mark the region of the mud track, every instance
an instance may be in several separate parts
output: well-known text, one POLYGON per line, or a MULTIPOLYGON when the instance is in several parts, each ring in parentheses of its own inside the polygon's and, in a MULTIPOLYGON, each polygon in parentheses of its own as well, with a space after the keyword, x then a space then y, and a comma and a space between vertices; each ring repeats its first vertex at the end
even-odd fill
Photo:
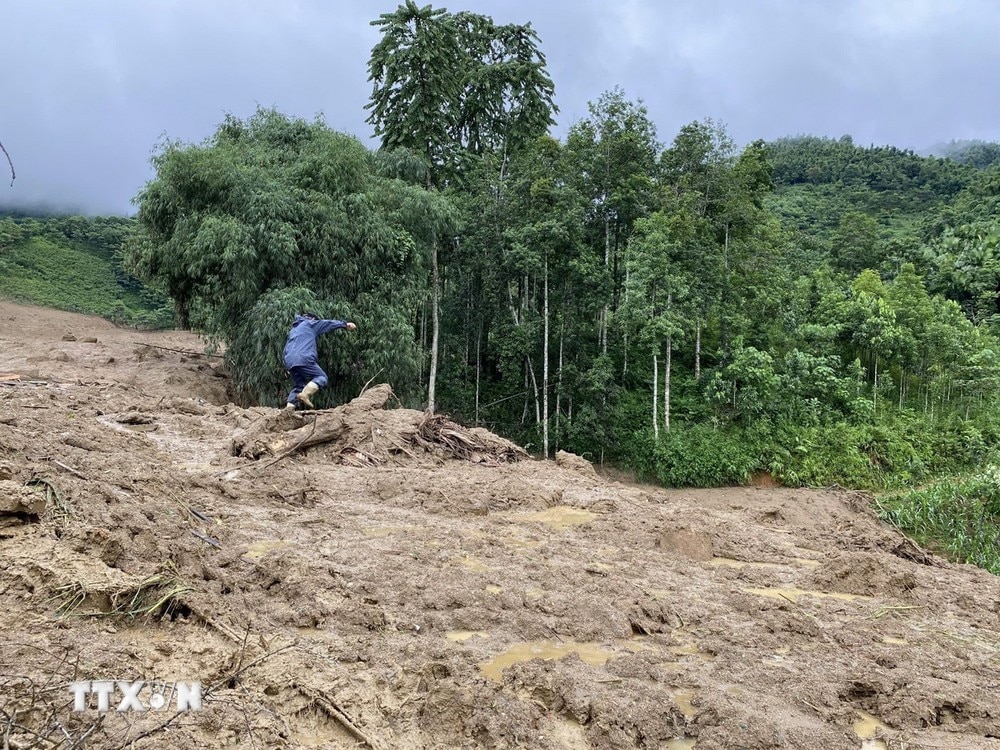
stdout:
POLYGON ((394 406, 388 387, 345 407, 293 418, 265 408, 241 409, 227 402, 225 373, 189 334, 128 332, 90 318, 0 302, 0 747, 19 748, 627 748, 1000 748, 1000 582, 984 571, 942 561, 876 520, 864 495, 845 491, 739 488, 673 491, 608 480, 579 458, 535 461, 501 438, 394 406), (94 696, 77 712, 69 683, 93 680, 198 682, 203 696, 202 710, 116 711, 121 692, 102 713, 94 696), (325 435, 311 446, 294 436, 325 435))

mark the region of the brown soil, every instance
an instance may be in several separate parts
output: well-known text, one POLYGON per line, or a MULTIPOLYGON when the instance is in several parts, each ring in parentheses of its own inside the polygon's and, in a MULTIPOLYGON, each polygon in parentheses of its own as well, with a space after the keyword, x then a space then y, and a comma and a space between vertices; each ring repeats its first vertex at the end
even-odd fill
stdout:
POLYGON ((230 405, 220 360, 169 349, 200 351, 198 339, 185 333, 135 333, 83 316, 0 303, 0 745, 11 748, 352 748, 809 748, 1000 748, 1000 580, 981 570, 940 560, 876 520, 864 495, 845 491, 755 487, 672 491, 601 477, 575 456, 539 462, 492 434, 393 407, 389 387, 377 387, 347 407, 294 416, 230 405), (92 695, 86 711, 74 712, 70 682, 95 679, 200 682, 203 710, 134 712, 98 711, 92 695))

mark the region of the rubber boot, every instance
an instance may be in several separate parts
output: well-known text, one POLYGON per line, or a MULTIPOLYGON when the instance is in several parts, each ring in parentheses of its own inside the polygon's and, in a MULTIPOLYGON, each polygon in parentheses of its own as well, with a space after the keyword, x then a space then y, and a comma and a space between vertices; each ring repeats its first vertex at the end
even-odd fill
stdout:
POLYGON ((287 412, 294 412, 296 408, 295 403, 293 402, 287 402, 283 410, 287 412))
POLYGON ((313 381, 309 381, 298 395, 298 399, 310 409, 316 409, 310 397, 318 391, 320 387, 313 381))

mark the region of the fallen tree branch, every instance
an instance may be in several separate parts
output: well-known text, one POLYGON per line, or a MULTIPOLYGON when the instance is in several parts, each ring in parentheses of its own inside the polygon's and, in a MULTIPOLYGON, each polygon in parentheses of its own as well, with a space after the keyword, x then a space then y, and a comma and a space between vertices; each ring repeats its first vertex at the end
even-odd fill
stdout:
POLYGON ((14 183, 16 176, 13 163, 9 154, 1 142, 0 145, 0 150, 2 150, 8 161, 10 167, 11 175, 11 181, 10 186, 12 187, 14 183))
POLYGON ((87 480, 87 477, 77 470, 57 460, 53 459, 49 459, 53 463, 68 472, 81 479, 87 480))
POLYGON ((380 750, 380 745, 370 737, 337 705, 321 693, 313 689, 296 684, 296 689, 309 699, 331 718, 335 720, 342 726, 356 739, 374 750, 380 750))
POLYGON ((133 341, 132 343, 156 349, 168 351, 194 356, 199 356, 211 358, 217 358, 224 359, 223 355, 210 354, 193 350, 181 349, 150 344, 145 342, 133 341))

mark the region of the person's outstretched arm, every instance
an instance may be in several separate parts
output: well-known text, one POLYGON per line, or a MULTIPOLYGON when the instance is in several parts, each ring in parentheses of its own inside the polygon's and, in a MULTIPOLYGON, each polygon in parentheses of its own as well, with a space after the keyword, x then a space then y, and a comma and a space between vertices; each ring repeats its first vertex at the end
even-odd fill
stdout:
POLYGON ((319 335, 340 329, 354 330, 356 327, 355 323, 345 321, 328 319, 315 321, 314 327, 315 333, 319 335))

